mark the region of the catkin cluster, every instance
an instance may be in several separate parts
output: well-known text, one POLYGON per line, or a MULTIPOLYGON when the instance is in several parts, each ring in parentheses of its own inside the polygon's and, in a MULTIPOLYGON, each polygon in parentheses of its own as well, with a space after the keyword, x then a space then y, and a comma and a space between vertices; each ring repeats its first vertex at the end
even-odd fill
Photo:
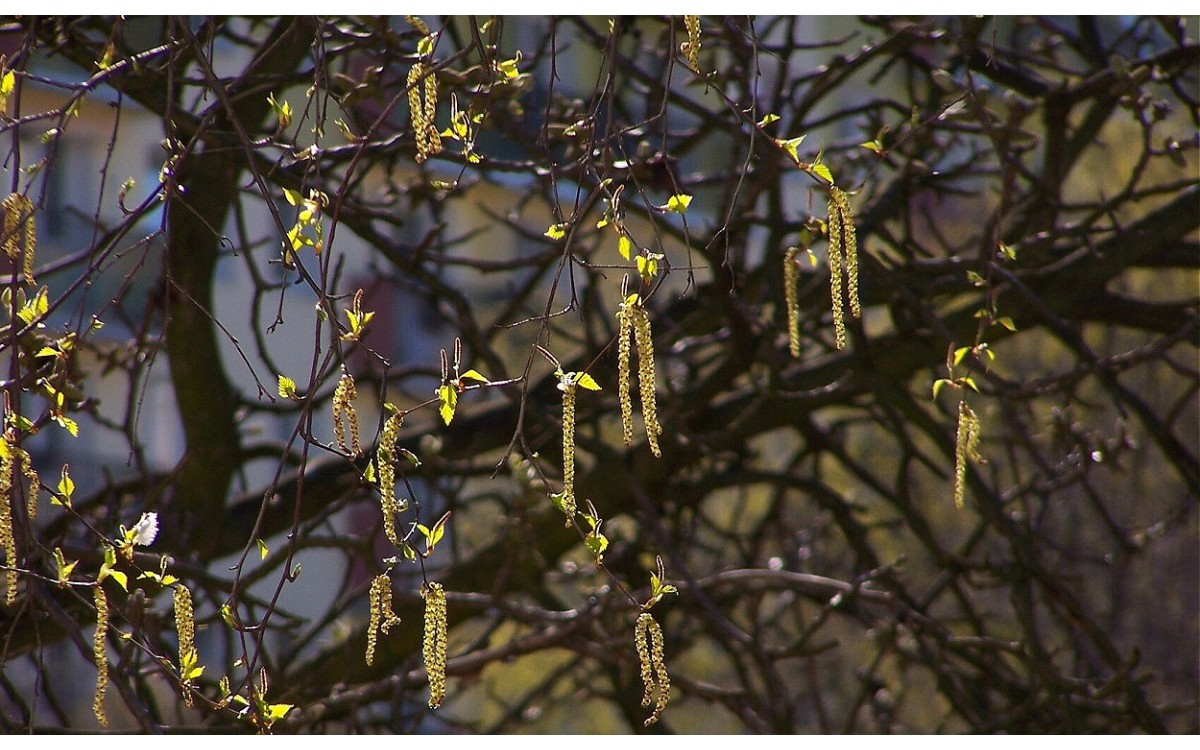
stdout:
POLYGON ((639 363, 638 374, 644 424, 651 451, 657 457, 662 457, 658 439, 663 429, 657 418, 653 340, 649 315, 635 295, 620 305, 618 313, 618 362, 619 398, 621 406, 624 445, 632 444, 632 407, 630 393, 630 371, 631 339, 637 350, 639 363))
POLYGON ((434 123, 436 115, 438 91, 435 72, 430 66, 422 62, 416 62, 412 67, 407 78, 408 96, 412 123, 417 149, 416 162, 420 163, 442 151, 441 137, 434 123))
POLYGON ((799 290, 798 292, 799 276, 799 267, 797 261, 800 250, 796 247, 789 247, 784 256, 784 282, 789 341, 789 349, 792 357, 798 359, 800 354, 799 290))
POLYGON ((0 235, 4 252, 13 260, 21 260, 25 284, 34 285, 34 267, 36 247, 36 230, 33 204, 27 196, 17 193, 10 193, 0 204, 3 214, 3 229, 0 235))
POLYGON ((565 526, 569 527, 576 514, 577 506, 574 490, 575 472, 575 412, 577 384, 571 377, 564 377, 559 386, 563 393, 562 403, 563 463, 563 505, 566 516, 565 526))
POLYGON ((372 581, 369 598, 370 606, 370 621, 367 633, 367 644, 365 656, 367 666, 373 665, 378 632, 389 633, 391 626, 401 623, 400 618, 394 614, 392 607, 392 591, 390 579, 387 574, 381 574, 372 581))
POLYGON ((423 655, 430 688, 429 707, 433 709, 439 708, 445 696, 447 651, 447 620, 446 597, 443 587, 438 583, 430 581, 424 591, 425 605, 423 655))
POLYGON ((644 690, 642 701, 644 707, 654 703, 655 707, 651 715, 645 720, 644 725, 648 727, 658 720, 669 701, 671 688, 670 679, 664 660, 664 638, 661 628, 649 612, 644 612, 638 616, 635 628, 635 645, 639 661, 644 690))
POLYGON ((392 544, 399 547, 400 543, 395 524, 395 515, 404 509, 398 504, 395 493, 396 445, 400 429, 403 424, 403 416, 396 412, 385 423, 380 438, 377 454, 377 472, 385 534, 392 544))
POLYGON ((188 671, 198 663, 198 654, 195 642, 195 632, 194 611, 191 591, 184 585, 180 583, 175 586, 173 600, 177 636, 183 698, 185 703, 189 708, 193 707, 191 691, 189 686, 188 671))
POLYGON ((686 55, 689 67, 694 71, 699 72, 698 57, 701 46, 700 33, 700 25, 699 16, 684 15, 684 22, 688 35, 688 40, 681 45, 683 53, 686 55))
POLYGON ((106 727, 108 723, 104 703, 108 682, 108 670, 107 637, 109 613, 107 598, 101 586, 97 584, 93 590, 94 601, 97 612, 97 623, 93 641, 93 656, 98 671, 93 703, 93 711, 101 726, 106 727))
POLYGON ((831 186, 828 211, 829 254, 832 305, 837 349, 845 349, 847 341, 843 297, 843 272, 847 283, 847 292, 851 313, 854 318, 861 318, 858 285, 858 266, 856 230, 847 195, 835 186, 831 186))
POLYGON ((348 373, 344 373, 339 380, 333 396, 332 405, 335 434, 338 446, 344 451, 351 450, 356 456, 361 452, 358 419, 354 401, 357 397, 356 387, 353 377, 348 373), (351 440, 349 448, 346 441, 346 429, 348 425, 351 440))
POLYGON ((956 507, 961 509, 964 504, 966 471, 968 460, 975 461, 980 461, 981 457, 977 450, 981 431, 981 427, 978 417, 963 399, 959 405, 959 410, 956 441, 955 458, 956 467, 955 472, 954 499, 956 507))

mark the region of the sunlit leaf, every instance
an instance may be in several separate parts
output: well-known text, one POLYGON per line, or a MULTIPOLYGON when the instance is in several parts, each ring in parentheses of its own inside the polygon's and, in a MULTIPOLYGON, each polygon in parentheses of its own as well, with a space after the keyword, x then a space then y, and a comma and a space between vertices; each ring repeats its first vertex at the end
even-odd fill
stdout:
POLYGON ((585 536, 584 541, 585 545, 598 561, 602 557, 609 544, 607 537, 600 533, 593 531, 585 536))
POLYGON ((581 387, 593 391, 599 391, 601 388, 591 375, 585 372, 579 374, 576 379, 577 384, 581 387))
POLYGON ((806 134, 798 137, 790 139, 776 139, 775 143, 787 153, 794 162, 799 163, 798 148, 806 138, 806 134))
POLYGON ((686 213, 691 202, 692 202, 693 196, 685 194, 677 194, 670 197, 665 207, 665 210, 681 214, 686 213))
POLYGON ((297 387, 295 381, 288 377, 283 375, 278 375, 278 392, 281 397, 289 399, 294 399, 298 398, 297 387))
POLYGON ((619 236, 618 243, 618 251, 625 260, 630 260, 633 247, 633 244, 630 238, 623 234, 619 236))
POLYGON ((454 418, 457 405, 458 395, 457 390, 452 386, 447 384, 439 387, 437 392, 439 403, 439 412, 445 424, 449 425, 454 418))

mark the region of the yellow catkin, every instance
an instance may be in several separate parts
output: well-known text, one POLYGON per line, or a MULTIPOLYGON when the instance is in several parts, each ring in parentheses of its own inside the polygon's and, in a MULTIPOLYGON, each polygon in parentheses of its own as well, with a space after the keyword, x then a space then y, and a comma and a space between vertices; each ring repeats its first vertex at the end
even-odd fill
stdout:
POLYGON ((671 690, 670 678, 665 665, 664 650, 664 637, 660 626, 647 611, 638 616, 635 628, 635 643, 644 689, 641 705, 648 706, 653 702, 655 707, 651 715, 645 720, 644 725, 648 727, 657 721, 668 704, 671 690))
POLYGON ((447 644, 447 613, 445 593, 440 583, 430 582, 424 590, 425 606, 423 649, 424 662, 428 677, 430 692, 428 704, 431 709, 436 709, 441 706, 445 696, 446 682, 447 644))
POLYGON ((12 450, 16 457, 17 463, 17 468, 29 483, 29 488, 26 494, 27 517, 30 522, 36 520, 38 512, 38 498, 41 485, 39 476, 33 466, 30 454, 22 448, 15 446, 12 450))
POLYGON ((3 250, 12 260, 21 259, 25 284, 34 285, 34 267, 36 248, 36 229, 33 204, 27 196, 17 193, 11 193, 0 204, 3 211, 3 229, 0 237, 3 243, 3 250))
POLYGON ((381 574, 372 581, 369 595, 370 607, 370 620, 367 636, 367 644, 365 656, 367 666, 373 665, 377 641, 378 632, 388 633, 391 627, 401 622, 400 618, 394 614, 392 607, 392 591, 390 579, 387 574, 381 574))
POLYGON ((192 693, 187 672, 198 663, 198 654, 195 642, 194 610, 191 592, 184 584, 180 583, 175 586, 173 599, 178 645, 179 661, 181 672, 181 686, 184 702, 189 708, 193 707, 192 693))
POLYGON ((97 584, 93 590, 94 600, 97 612, 97 623, 93 641, 93 656, 98 671, 93 703, 93 711, 101 726, 107 727, 108 723, 104 703, 108 682, 108 670, 107 637, 109 612, 107 599, 101 586, 97 584))
POLYGON ((955 472, 954 501, 957 508, 961 509, 964 505, 966 472, 968 460, 977 461, 982 460, 977 450, 980 437, 980 423, 977 416, 964 399, 959 405, 955 455, 955 472))
POLYGON ((9 606, 15 601, 17 593, 17 555, 14 532, 11 501, 12 489, 13 461, 6 442, 0 454, 0 550, 9 569, 6 572, 6 602, 9 606))
POLYGON ((417 150, 416 161, 420 163, 442 151, 441 137, 435 125, 438 92, 435 73, 431 67, 422 62, 417 62, 411 67, 407 80, 409 107, 417 150))
POLYGON ((344 373, 339 380, 334 393, 332 405, 335 434, 338 446, 344 451, 352 451, 356 456, 361 452, 358 419, 354 401, 358 397, 353 377, 348 373, 344 373), (346 431, 348 425, 350 436, 350 446, 346 441, 346 431))
POLYGON ((799 294, 798 290, 799 278, 799 268, 797 260, 800 250, 796 247, 789 247, 785 254, 784 261, 784 282, 789 341, 789 349, 792 357, 799 359, 800 353, 799 294))
POLYGON ((563 391, 562 408, 562 419, 563 477, 563 505, 566 518, 565 526, 569 528, 576 514, 577 506, 574 490, 575 470, 575 409, 577 384, 569 378, 564 378, 559 387, 563 391))
POLYGON ((657 437, 663 432, 657 416, 655 383, 656 379, 651 325, 648 312, 638 305, 633 311, 634 336, 639 359, 639 384, 644 426, 652 453, 657 457, 662 457, 657 437))
POLYGON ((618 390, 622 421, 622 432, 623 444, 628 447, 632 444, 633 435, 632 418, 632 405, 630 375, 630 363, 633 335, 633 318, 627 303, 622 303, 617 313, 618 325, 618 390))
POLYGON ((688 16, 684 15, 684 22, 688 35, 688 41, 681 45, 682 49, 688 60, 689 67, 694 71, 699 72, 698 57, 701 46, 699 16, 688 16))
POLYGON ((395 493, 396 445, 400 429, 403 424, 403 417, 398 413, 393 415, 385 422, 380 439, 377 454, 377 475, 381 500, 381 507, 385 533, 390 542, 398 548, 401 544, 396 530, 395 516, 404 509, 397 501, 395 493))
POLYGON ((430 35, 431 31, 427 24, 419 16, 407 15, 405 17, 406 21, 421 33, 426 36, 430 35))
POLYGON ((856 230, 847 195, 839 188, 831 186, 828 209, 829 259, 831 278, 831 294, 837 349, 845 349, 847 341, 843 301, 843 272, 845 272, 851 316, 861 318, 861 310, 858 287, 858 260, 856 230))

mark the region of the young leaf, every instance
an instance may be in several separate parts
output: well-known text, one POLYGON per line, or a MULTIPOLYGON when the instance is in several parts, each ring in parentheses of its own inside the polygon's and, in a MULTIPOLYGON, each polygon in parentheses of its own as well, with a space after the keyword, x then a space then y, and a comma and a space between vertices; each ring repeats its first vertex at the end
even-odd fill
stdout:
POLYGON ((820 162, 818 162, 811 165, 811 172, 817 176, 832 184, 834 181, 831 171, 826 165, 820 162))
POLYGON ((565 226, 564 224, 554 224, 549 226, 544 235, 554 240, 562 239, 566 235, 565 226))
POLYGON ((601 560, 603 555, 609 544, 607 537, 597 531, 593 531, 586 535, 584 539, 585 545, 597 560, 601 560))
POLYGON ((461 379, 470 379, 485 383, 490 383, 489 380, 475 369, 471 369, 461 375, 461 379))
POLYGON ((439 387, 437 392, 439 403, 439 412, 445 424, 449 425, 454 417, 457 405, 458 395, 457 390, 452 386, 448 384, 439 387))
POLYGON ((15 87, 15 75, 13 71, 9 70, 0 76, 0 114, 6 112, 8 99, 13 92, 15 87))
POLYGON ((798 154, 798 148, 807 136, 803 135, 795 138, 785 140, 776 138, 775 143, 785 151, 793 161, 799 164, 800 160, 798 154))
POLYGON ((284 375, 278 375, 278 392, 280 396, 287 399, 296 400, 298 397, 297 386, 294 380, 284 375))
POLYGON ((79 433, 78 423, 74 420, 65 416, 66 415, 55 413, 57 414, 52 414, 52 419, 74 437, 78 437, 79 433))
POLYGON ((685 214, 694 196, 683 194, 677 194, 670 197, 665 207, 665 210, 681 214, 685 214))
POLYGON ((56 547, 54 551, 54 558, 56 566, 58 583, 60 587, 66 588, 71 574, 73 570, 77 565, 77 561, 67 562, 60 548, 56 547))
POLYGON ((619 236, 618 243, 618 251, 625 260, 630 260, 633 244, 630 238, 623 234, 619 236))
POLYGON ((576 384, 588 390, 597 391, 601 390, 601 388, 591 375, 587 374, 585 371, 576 375, 576 384))
POLYGON ((256 539, 256 542, 260 556, 260 559, 265 560, 265 559, 269 553, 269 548, 262 539, 256 539))
POLYGON ((71 499, 75 488, 75 484, 69 473, 69 465, 64 464, 61 471, 61 477, 57 487, 57 496, 50 501, 54 504, 59 504, 67 507, 71 507, 71 499))

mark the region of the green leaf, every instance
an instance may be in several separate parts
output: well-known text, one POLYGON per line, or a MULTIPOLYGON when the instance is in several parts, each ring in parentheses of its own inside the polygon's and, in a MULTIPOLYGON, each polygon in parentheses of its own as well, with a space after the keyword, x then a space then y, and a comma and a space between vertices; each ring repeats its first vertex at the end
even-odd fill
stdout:
POLYGON ((518 64, 520 57, 519 52, 517 57, 497 63, 497 70, 508 80, 518 77, 519 73, 518 64))
POLYGON ((665 207, 665 210, 685 215, 694 196, 683 194, 677 194, 670 197, 665 207))
POLYGON ((108 575, 122 587, 126 591, 128 591, 128 581, 127 576, 124 572, 116 570, 109 570, 108 575))
POLYGON ((70 434, 74 437, 78 437, 79 433, 78 423, 74 420, 62 414, 53 414, 52 419, 70 434))
POLYGON ((591 375, 581 371, 576 377, 576 382, 579 386, 592 391, 599 391, 601 388, 591 375))
POLYGON ((269 94, 267 100, 271 106, 277 118, 280 129, 286 129, 291 123, 293 112, 291 105, 285 100, 281 102, 275 99, 274 94, 269 94))
POLYGON ((421 38, 418 43, 417 50, 417 54, 422 57, 426 57, 432 54, 434 47, 435 35, 431 34, 421 38))
POLYGON ((447 523, 452 512, 448 511, 435 523, 427 538, 427 554, 432 551, 435 546, 440 542, 444 535, 447 523))
POLYGON ((67 562, 60 548, 56 547, 54 551, 54 558, 57 570, 57 579, 60 586, 65 588, 69 580, 70 576, 78 561, 67 562))
POLYGON ((470 379, 485 383, 491 383, 488 379, 476 370, 471 369, 461 375, 461 379, 470 379))
POLYGON ((977 392, 979 392, 979 390, 973 379, 973 378, 966 376, 959 379, 960 384, 968 387, 977 392))
POLYGON ((543 235, 554 240, 562 239, 566 235, 565 226, 564 224, 552 224, 543 235))
POLYGON ((996 319, 996 323, 1002 326, 1011 332, 1015 332, 1018 330, 1011 317, 1006 316, 996 319))
POLYGON ((625 260, 630 260, 633 247, 632 239, 623 234, 619 236, 618 243, 618 251, 625 260))
POLYGON ((884 154, 884 148, 878 140, 872 140, 859 144, 860 147, 867 149, 881 156, 884 154))
POLYGON ((812 164, 810 171, 817 176, 825 180, 831 184, 833 184, 834 180, 831 172, 827 166, 820 162, 812 164))
POLYGON ((599 532, 593 531, 585 536, 584 541, 585 545, 597 560, 598 562, 602 557, 609 544, 607 537, 599 532))
POLYGON ((303 202, 303 198, 300 192, 286 188, 284 188, 285 197, 290 205, 295 206, 300 206, 303 202))
POLYGON ((639 255, 636 259, 636 263, 640 278, 644 284, 651 284, 654 280, 658 273, 659 267, 659 260, 665 257, 661 254, 655 253, 649 253, 646 255, 639 255))
POLYGON ((437 392, 439 403, 439 412, 445 424, 448 426, 454 418, 458 399, 458 394, 456 389, 451 385, 447 384, 439 387, 437 392))
POLYGON ((757 126, 761 128, 766 126, 781 119, 779 115, 771 113, 773 114, 768 114, 758 121, 757 126))
POLYGON ((256 542, 260 556, 261 561, 265 559, 269 553, 269 548, 262 539, 256 539, 256 542))
POLYGON ((273 722, 283 718, 294 708, 294 704, 272 704, 267 707, 267 715, 266 717, 269 722, 273 722))
POLYGON ((955 350, 953 358, 953 364, 958 366, 970 351, 971 351, 972 347, 961 347, 955 350))
POLYGON ((278 375, 278 392, 281 397, 294 400, 298 398, 297 387, 295 381, 288 377, 283 375, 278 375))
POLYGON ((0 112, 4 112, 6 109, 8 97, 12 94, 15 88, 15 75, 14 71, 10 70, 0 76, 0 112))
POLYGON ((552 503, 560 512, 566 513, 564 493, 554 493, 549 496, 552 503))
POLYGON ((1002 242, 999 245, 999 249, 1004 257, 1010 260, 1016 260, 1017 254, 1015 249, 1002 242))
POLYGON ((803 135, 796 138, 788 139, 775 139, 775 143, 787 153, 794 162, 799 163, 798 148, 805 139, 807 135, 803 135))
POLYGON ((942 378, 934 381, 932 388, 932 394, 934 399, 936 399, 941 389, 948 384, 953 385, 952 381, 942 378))
POLYGON ((69 465, 64 464, 62 468, 60 481, 57 486, 58 497, 52 498, 52 504, 58 504, 70 507, 71 503, 71 499, 76 486, 69 474, 69 465))
POLYGON ((967 278, 975 287, 982 287, 986 285, 986 282, 980 274, 974 271, 967 271, 967 278))

